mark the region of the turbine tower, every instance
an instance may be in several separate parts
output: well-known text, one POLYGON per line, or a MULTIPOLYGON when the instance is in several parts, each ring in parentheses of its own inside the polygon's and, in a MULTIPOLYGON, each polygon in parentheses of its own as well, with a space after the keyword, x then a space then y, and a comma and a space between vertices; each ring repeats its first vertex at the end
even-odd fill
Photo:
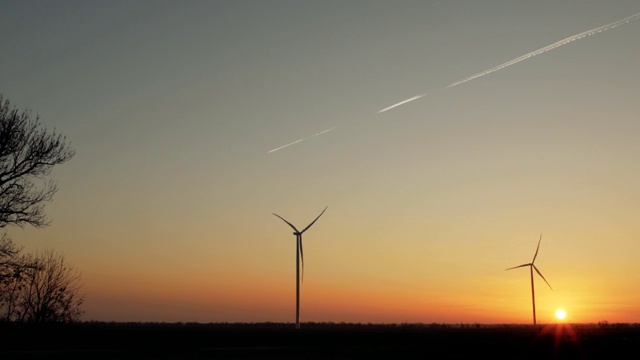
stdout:
POLYGON ((540 277, 544 280, 551 290, 553 290, 551 286, 538 269, 534 264, 537 257, 542 235, 540 237, 536 251, 533 258, 532 262, 513 267, 507 269, 505 270, 509 270, 524 267, 530 267, 531 289, 532 295, 533 317, 533 324, 535 325, 537 324, 536 317, 535 299, 534 282, 534 278, 533 271, 535 270, 540 277))
POLYGON ((314 220, 301 231, 298 230, 295 226, 285 219, 277 214, 273 213, 276 216, 282 220, 291 227, 294 231, 293 233, 296 237, 296 329, 300 329, 300 265, 302 262, 302 271, 304 277, 304 262, 303 255, 302 238, 302 234, 310 228, 320 217, 326 210, 328 205, 314 220))

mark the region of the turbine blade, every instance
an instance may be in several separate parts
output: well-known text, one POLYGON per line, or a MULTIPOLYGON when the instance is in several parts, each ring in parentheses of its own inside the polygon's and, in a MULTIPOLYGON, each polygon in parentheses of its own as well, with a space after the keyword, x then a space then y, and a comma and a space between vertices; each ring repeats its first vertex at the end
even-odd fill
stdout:
POLYGON ((302 242, 302 238, 301 233, 298 237, 300 251, 302 270, 302 277, 301 282, 305 281, 304 280, 304 260, 302 242))
POLYGON ((538 245, 532 261, 532 265, 534 263, 536 258, 538 254, 542 234, 541 233, 538 245))
POLYGON ((535 270, 538 274, 547 284, 550 288, 552 290, 553 290, 551 286, 545 278, 537 268, 535 265, 532 265, 535 270))
POLYGON ((306 227, 299 233, 301 234, 303 233, 312 226, 320 217, 326 210, 328 207, 327 205, 324 210, 306 227))
POLYGON ((524 264, 517 266, 505 269, 506 270, 508 270, 524 267, 533 265, 528 263, 526 264, 524 264))
POLYGON ((299 233, 295 226, 280 216, 274 213, 272 214, 276 216, 279 218, 289 225, 292 229, 293 228, 296 233, 299 233))

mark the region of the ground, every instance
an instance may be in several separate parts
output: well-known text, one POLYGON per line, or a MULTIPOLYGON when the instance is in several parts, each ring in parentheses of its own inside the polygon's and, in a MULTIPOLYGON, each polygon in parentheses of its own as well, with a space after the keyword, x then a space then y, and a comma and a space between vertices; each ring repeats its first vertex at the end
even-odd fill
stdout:
POLYGON ((295 330, 292 324, 267 323, 253 324, 219 324, 109 323, 89 322, 70 325, 50 325, 0 324, 3 339, 0 345, 0 359, 47 359, 52 357, 68 359, 289 359, 297 358, 314 359, 356 359, 371 358, 416 359, 430 358, 443 359, 467 359, 473 357, 498 359, 595 359, 640 358, 640 324, 579 324, 529 325, 433 324, 398 324, 394 325, 317 323, 303 324, 300 330, 295 330))

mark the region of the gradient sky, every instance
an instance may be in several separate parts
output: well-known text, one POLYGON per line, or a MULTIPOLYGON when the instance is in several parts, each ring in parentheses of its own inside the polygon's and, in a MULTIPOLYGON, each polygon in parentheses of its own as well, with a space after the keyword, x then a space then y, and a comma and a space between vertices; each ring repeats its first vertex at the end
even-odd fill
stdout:
POLYGON ((304 236, 305 276, 301 296, 301 321, 366 322, 531 323, 531 297, 528 269, 504 270, 531 261, 540 233, 543 237, 536 264, 554 289, 535 278, 538 322, 553 322, 556 308, 566 308, 568 322, 640 322, 640 140, 640 20, 599 33, 449 89, 448 85, 575 34, 640 13, 638 0, 283 1, 6 1, 0 1, 0 93, 18 107, 32 109, 47 127, 64 133, 77 152, 75 157, 52 172, 61 190, 45 208, 53 224, 43 229, 8 227, 9 235, 28 251, 51 249, 59 251, 83 273, 86 319, 110 321, 293 322, 295 311, 295 236, 274 212, 303 228, 327 205, 327 211, 304 236), (386 107, 424 92, 425 97, 379 114, 386 107), (333 127, 337 128, 275 152, 268 151, 333 127))

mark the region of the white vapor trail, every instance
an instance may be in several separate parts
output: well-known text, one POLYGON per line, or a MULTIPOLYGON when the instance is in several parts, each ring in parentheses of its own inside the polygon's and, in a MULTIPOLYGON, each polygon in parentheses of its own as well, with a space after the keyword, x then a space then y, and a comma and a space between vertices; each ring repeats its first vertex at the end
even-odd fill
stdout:
MULTIPOLYGON (((516 58, 491 68, 450 84, 445 89, 451 88, 492 73, 549 51, 580 39, 615 28, 633 21, 640 20, 640 13, 635 14, 620 20, 576 34, 516 58)), ((426 93, 409 98, 378 111, 378 113, 382 113, 405 104, 421 98, 427 95, 426 93)), ((336 127, 331 128, 307 137, 279 147, 269 151, 271 153, 301 142, 315 136, 321 135, 335 129, 336 127)))
POLYGON ((331 128, 317 133, 312 135, 305 138, 300 139, 285 145, 278 147, 267 152, 267 154, 283 149, 290 146, 308 139, 317 136, 324 134, 337 128, 337 126, 332 128, 331 128))
POLYGON ((450 88, 464 83, 500 70, 517 63, 567 44, 574 41, 602 32, 606 31, 633 21, 640 19, 640 13, 638 13, 615 22, 589 30, 580 33, 566 38, 544 47, 526 54, 482 72, 478 73, 456 82, 455 82, 446 87, 450 88))
POLYGON ((330 131, 334 130, 338 126, 331 128, 317 133, 311 136, 316 136, 321 135, 330 131))
POLYGON ((271 153, 287 147, 303 141, 306 138, 304 138, 279 147, 271 150, 266 153, 271 153))
POLYGON ((423 97, 427 95, 428 94, 421 94, 402 101, 400 102, 378 111, 378 113, 381 113, 390 110, 394 108, 423 97))

